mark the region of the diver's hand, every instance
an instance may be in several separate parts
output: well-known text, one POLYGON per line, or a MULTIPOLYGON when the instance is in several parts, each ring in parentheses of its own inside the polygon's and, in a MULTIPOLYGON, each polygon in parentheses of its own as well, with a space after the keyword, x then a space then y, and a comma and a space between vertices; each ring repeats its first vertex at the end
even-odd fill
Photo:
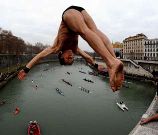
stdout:
POLYGON ((20 80, 24 80, 27 74, 26 72, 25 74, 25 71, 23 69, 19 71, 18 76, 19 81, 20 80))

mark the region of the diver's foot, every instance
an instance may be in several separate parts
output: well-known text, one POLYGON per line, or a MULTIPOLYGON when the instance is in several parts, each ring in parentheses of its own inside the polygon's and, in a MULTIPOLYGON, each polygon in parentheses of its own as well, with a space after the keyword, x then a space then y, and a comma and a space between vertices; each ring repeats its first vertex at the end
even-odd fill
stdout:
POLYGON ((120 60, 116 59, 110 69, 109 67, 108 69, 110 80, 110 84, 111 88, 113 91, 114 92, 118 90, 119 90, 122 85, 124 79, 123 68, 123 64, 120 60))

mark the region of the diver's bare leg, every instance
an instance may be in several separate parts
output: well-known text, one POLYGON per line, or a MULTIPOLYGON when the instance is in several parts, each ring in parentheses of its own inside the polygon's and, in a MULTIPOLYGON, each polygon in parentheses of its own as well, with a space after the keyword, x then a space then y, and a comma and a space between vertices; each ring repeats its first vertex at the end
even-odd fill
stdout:
MULTIPOLYGON (((84 20, 89 28, 97 34, 102 40, 105 46, 112 55, 112 56, 116 58, 116 56, 114 52, 114 50, 110 41, 106 35, 98 29, 95 23, 92 18, 86 11, 87 10, 84 10, 81 12, 84 18, 84 20)), ((121 72, 117 72, 115 83, 116 82, 118 86, 118 88, 120 88, 123 82, 124 78, 124 75, 122 70, 121 72)), ((114 72, 110 70, 112 69, 109 69, 109 72, 114 72)), ((111 75, 111 74, 112 73, 108 74, 111 75)))
POLYGON ((105 46, 112 55, 114 57, 116 57, 111 43, 108 37, 102 32, 98 29, 95 23, 92 18, 86 11, 87 10, 84 10, 81 12, 88 27, 93 31, 100 37, 103 42, 105 46))
POLYGON ((120 72, 117 70, 123 70, 119 67, 123 67, 122 63, 119 60, 112 56, 110 52, 108 51, 100 37, 94 32, 90 29, 88 27, 86 24, 84 19, 81 13, 73 9, 71 9, 66 12, 65 12, 64 16, 64 20, 69 28, 73 30, 75 32, 79 33, 82 38, 86 40, 89 44, 103 59, 107 65, 110 70, 110 81, 111 87, 115 92, 117 89, 117 87, 115 83, 116 76, 116 72, 120 72))

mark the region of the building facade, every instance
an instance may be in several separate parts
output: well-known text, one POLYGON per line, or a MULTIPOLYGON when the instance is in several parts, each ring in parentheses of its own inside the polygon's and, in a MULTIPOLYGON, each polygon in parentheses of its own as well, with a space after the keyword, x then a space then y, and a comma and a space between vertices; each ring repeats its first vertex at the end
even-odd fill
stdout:
POLYGON ((138 34, 134 36, 130 36, 130 37, 124 39, 123 42, 123 58, 125 59, 129 59, 133 60, 138 59, 143 60, 144 58, 144 46, 145 42, 147 39, 147 37, 142 33, 140 34, 138 34))
POLYGON ((112 43, 113 48, 116 55, 116 57, 121 58, 123 58, 123 44, 119 42, 114 42, 116 43, 112 43))
POLYGON ((144 59, 147 60, 158 60, 158 39, 149 39, 145 41, 144 48, 144 59))

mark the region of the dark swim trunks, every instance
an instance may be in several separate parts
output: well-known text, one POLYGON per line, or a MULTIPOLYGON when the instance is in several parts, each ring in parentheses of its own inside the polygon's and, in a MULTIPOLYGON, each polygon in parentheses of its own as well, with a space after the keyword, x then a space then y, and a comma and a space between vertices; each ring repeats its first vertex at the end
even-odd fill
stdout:
POLYGON ((63 22, 64 21, 63 17, 65 12, 70 9, 74 9, 80 12, 81 12, 86 9, 83 8, 78 6, 71 6, 69 7, 63 12, 62 17, 63 22))

